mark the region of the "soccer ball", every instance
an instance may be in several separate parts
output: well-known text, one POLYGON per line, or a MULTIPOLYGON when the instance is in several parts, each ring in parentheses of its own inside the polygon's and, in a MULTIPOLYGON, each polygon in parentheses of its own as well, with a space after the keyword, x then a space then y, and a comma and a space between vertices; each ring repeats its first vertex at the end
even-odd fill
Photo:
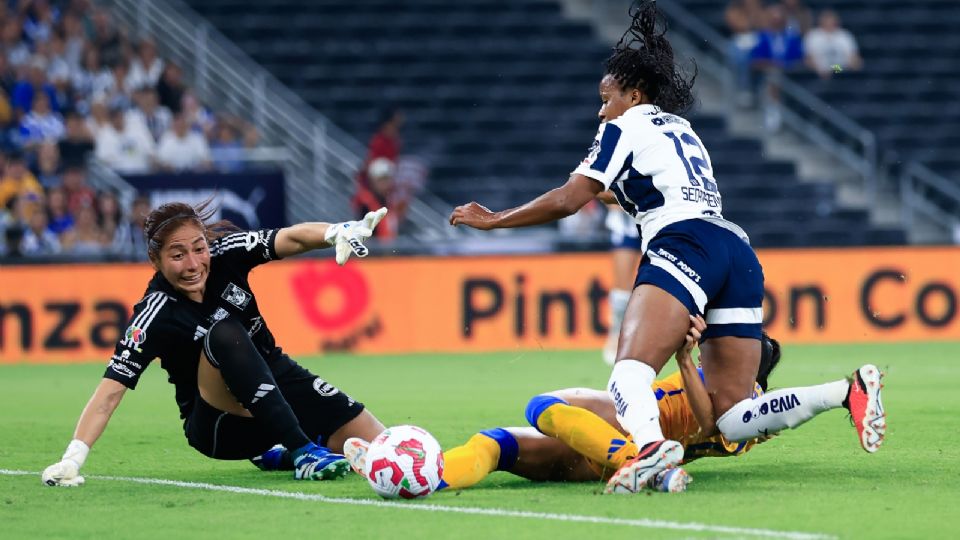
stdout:
POLYGON ((385 498, 402 498, 409 499, 426 497, 436 490, 442 478, 444 463, 442 450, 436 439, 425 430, 416 426, 403 425, 389 428, 376 437, 370 444, 367 451, 363 469, 364 476, 374 491, 385 498))

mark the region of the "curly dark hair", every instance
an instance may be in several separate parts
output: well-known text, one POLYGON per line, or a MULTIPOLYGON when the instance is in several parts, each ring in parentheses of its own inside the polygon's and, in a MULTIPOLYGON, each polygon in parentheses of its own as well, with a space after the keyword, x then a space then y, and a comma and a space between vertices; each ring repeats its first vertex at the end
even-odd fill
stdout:
POLYGON ((675 64, 672 46, 666 38, 667 24, 657 8, 656 0, 638 0, 628 10, 632 20, 630 26, 613 49, 613 53, 605 62, 605 74, 612 76, 624 90, 636 88, 642 91, 653 103, 665 112, 681 115, 689 111, 695 101, 692 90, 697 74, 696 64, 691 61, 694 70, 688 79, 684 70, 675 64))

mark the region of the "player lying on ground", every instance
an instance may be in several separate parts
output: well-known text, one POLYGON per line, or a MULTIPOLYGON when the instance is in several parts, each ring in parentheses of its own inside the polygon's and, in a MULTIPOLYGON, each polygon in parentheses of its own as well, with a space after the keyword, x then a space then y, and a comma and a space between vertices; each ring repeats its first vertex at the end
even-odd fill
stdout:
POLYGON ((751 396, 761 354, 763 271, 743 229, 722 216, 722 199, 709 155, 689 121, 681 117, 693 105, 692 80, 676 64, 663 19, 653 0, 640 0, 631 11, 631 24, 607 61, 599 87, 599 128, 590 151, 564 184, 518 207, 494 212, 474 201, 456 208, 448 219, 453 226, 463 225, 483 230, 541 225, 571 215, 605 191, 610 191, 640 228, 642 258, 624 316, 615 363, 607 388, 616 406, 616 420, 641 448, 635 459, 628 461, 609 481, 610 490, 632 485, 639 491, 657 473, 683 461, 683 445, 666 437, 660 428, 657 399, 650 389, 657 375, 683 342, 692 316, 702 315, 710 325, 702 339, 702 366, 717 429, 730 441, 741 441, 796 425, 826 410, 848 404, 863 447, 871 452, 878 450, 885 432, 885 419, 880 399, 881 372, 874 366, 865 366, 857 372, 851 392, 845 382, 778 390, 764 396, 758 404, 751 396), (767 414, 751 414, 759 405, 767 414), (789 409, 772 405, 790 402, 789 409))
MULTIPOLYGON (((533 427, 496 428, 479 432, 463 445, 446 451, 442 488, 462 489, 474 485, 494 471, 505 471, 536 481, 595 481, 607 478, 638 453, 636 445, 617 428, 615 406, 604 390, 573 388, 551 392, 534 397, 527 406, 526 417, 533 427)), ((738 443, 729 442, 720 434, 706 435, 699 428, 699 422, 709 422, 710 411, 692 409, 686 390, 692 384, 700 384, 703 376, 694 363, 690 354, 703 326, 691 325, 690 338, 675 356, 682 370, 654 383, 653 390, 658 399, 661 426, 666 434, 685 447, 684 462, 703 457, 739 456, 767 438, 761 437, 738 443)), ((781 359, 779 343, 764 334, 762 359, 753 394, 760 397, 766 389, 768 377, 781 359)), ((690 477, 681 469, 673 467, 656 476, 651 487, 665 491, 682 491, 690 477)), ((362 470, 366 442, 348 438, 344 451, 356 471, 362 470)))
POLYGON ((364 243, 386 212, 385 208, 367 214, 363 220, 340 223, 304 223, 280 229, 244 232, 224 221, 208 226, 204 222, 214 214, 207 203, 195 208, 183 203, 168 203, 151 212, 144 227, 149 259, 156 271, 142 300, 135 305, 128 329, 118 344, 102 379, 80 416, 74 435, 61 461, 46 468, 41 477, 45 485, 74 486, 84 483, 79 471, 128 389, 134 389, 145 368, 158 356, 174 388, 188 444, 206 456, 217 459, 251 459, 279 442, 291 449, 291 466, 297 479, 326 479, 344 476, 350 468, 343 456, 315 443, 320 441, 339 453, 348 437, 374 438, 385 428, 363 405, 300 366, 282 352, 259 311, 256 297, 248 282, 248 273, 257 265, 321 248, 335 247, 337 263, 344 264, 351 253, 366 256, 364 243))

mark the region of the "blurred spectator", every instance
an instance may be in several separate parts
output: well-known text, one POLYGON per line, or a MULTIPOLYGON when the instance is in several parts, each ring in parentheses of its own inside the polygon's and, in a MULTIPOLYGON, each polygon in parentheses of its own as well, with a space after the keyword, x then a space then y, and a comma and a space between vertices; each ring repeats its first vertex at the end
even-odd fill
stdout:
POLYGON ((380 157, 373 160, 368 167, 365 175, 368 180, 369 187, 359 186, 354 196, 353 203, 357 219, 361 219, 367 212, 376 210, 383 206, 391 210, 375 230, 374 237, 381 239, 394 239, 397 235, 397 217, 393 215, 392 200, 394 185, 395 164, 387 158, 380 157))
POLYGON ((111 124, 99 130, 95 135, 95 154, 97 158, 113 169, 121 173, 134 174, 148 173, 151 167, 155 151, 155 144, 151 135, 145 128, 136 124, 126 124, 125 119, 125 113, 122 107, 114 106, 110 112, 111 124))
POLYGON ((835 11, 827 9, 821 12, 818 21, 818 27, 808 33, 804 40, 804 47, 807 65, 823 78, 828 78, 837 70, 860 70, 863 63, 856 40, 850 32, 842 27, 839 17, 835 11))
POLYGON ((6 55, 0 53, 0 88, 5 92, 7 96, 12 96, 14 88, 15 88, 17 81, 14 71, 10 66, 6 55))
POLYGON ((782 0, 782 6, 786 21, 786 25, 788 29, 801 35, 805 35, 813 26, 813 18, 811 10, 803 3, 803 0, 782 0))
POLYGON ((94 94, 95 99, 100 98, 104 99, 109 106, 120 106, 125 109, 129 107, 131 90, 127 83, 128 65, 125 61, 121 60, 111 65, 109 72, 110 74, 109 85, 102 89, 101 94, 94 94))
POLYGON ((109 241, 110 247, 110 251, 116 252, 127 244, 127 240, 126 236, 129 232, 127 228, 123 226, 124 222, 122 208, 116 194, 111 191, 101 191, 97 197, 96 204, 96 208, 98 219, 98 224, 104 235, 105 241, 109 241))
POLYGON ((226 118, 221 118, 214 130, 213 138, 210 145, 212 159, 216 169, 222 172, 237 172, 244 168, 244 159, 245 150, 238 136, 237 131, 226 118))
POLYGON ((145 38, 140 41, 137 50, 137 54, 132 61, 130 65, 130 72, 128 76, 128 87, 134 90, 147 87, 152 88, 156 86, 163 71, 164 62, 156 55, 156 47, 153 41, 145 38))
POLYGON ((778 4, 766 8, 766 26, 758 35, 758 42, 752 53, 753 68, 763 73, 765 86, 764 123, 767 131, 778 131, 781 125, 780 98, 780 81, 784 72, 799 66, 803 60, 803 48, 802 35, 788 28, 783 7, 778 4))
POLYGON ((64 167, 70 167, 85 166, 90 153, 94 150, 93 139, 81 115, 75 112, 67 114, 65 132, 65 137, 58 142, 60 161, 64 167))
POLYGON ((80 208, 94 205, 96 201, 96 193, 86 182, 86 170, 82 167, 72 167, 64 170, 62 185, 66 199, 67 211, 76 216, 80 208))
POLYGON ((199 102, 193 92, 188 90, 184 92, 182 98, 181 111, 187 121, 188 127, 191 131, 198 132, 206 138, 211 138, 216 121, 214 115, 199 102))
POLYGON ((204 137, 200 133, 190 130, 185 113, 175 115, 170 129, 161 137, 157 153, 157 161, 163 169, 178 171, 192 170, 209 167, 210 161, 210 150, 204 137))
POLYGON ((2 36, 0 36, 0 48, 5 53, 9 65, 14 68, 18 68, 24 65, 30 60, 31 54, 30 48, 23 39, 22 25, 20 19, 13 14, 8 14, 8 18, 2 24, 2 36))
POLYGON ((762 27, 765 19, 763 5, 761 0, 733 0, 727 5, 724 16, 727 28, 730 33, 730 40, 729 57, 736 73, 737 97, 738 103, 742 106, 749 106, 752 102, 753 88, 751 74, 751 67, 752 51, 756 47, 758 40, 757 30, 762 27))
POLYGON ((114 249, 116 253, 140 260, 146 260, 147 247, 144 235, 144 225, 151 208, 149 199, 143 196, 139 196, 132 202, 129 215, 121 226, 117 236, 115 236, 114 249))
POLYGON ((81 21, 75 13, 68 12, 63 15, 62 22, 64 45, 64 56, 72 72, 80 68, 83 52, 86 45, 86 38, 81 21))
POLYGON ((51 39, 58 14, 51 6, 48 0, 32 0, 27 11, 27 15, 23 23, 23 30, 29 40, 34 43, 45 42, 51 39))
POLYGON ((112 73, 102 65, 99 52, 95 47, 89 46, 83 51, 82 65, 74 71, 72 78, 73 89, 77 96, 77 101, 88 107, 95 96, 105 103, 105 96, 113 80, 112 73))
POLYGON ((47 190, 62 185, 62 178, 59 171, 60 167, 60 156, 57 144, 50 142, 44 142, 39 145, 37 153, 36 166, 36 177, 42 186, 47 190))
POLYGON ((113 23, 112 17, 106 8, 95 8, 91 17, 92 29, 92 43, 98 50, 103 63, 106 65, 114 65, 122 61, 123 57, 123 40, 121 34, 113 23))
POLYGON ((368 152, 362 167, 357 176, 358 187, 367 189, 370 187, 368 171, 373 161, 379 158, 385 158, 392 164, 396 163, 399 158, 402 142, 400 138, 400 130, 404 122, 404 115, 399 109, 390 107, 384 110, 381 114, 377 130, 372 136, 368 145, 368 152))
POLYGON ((61 247, 58 236, 48 228, 48 219, 46 213, 42 212, 36 212, 31 217, 21 242, 21 251, 26 256, 31 256, 50 255, 60 253, 61 247))
POLYGON ((53 86, 47 82, 46 77, 47 62, 41 56, 33 56, 26 71, 26 77, 15 84, 12 99, 15 114, 18 119, 31 110, 35 95, 42 92, 47 95, 51 109, 57 111, 61 110, 56 99, 56 92, 53 86))
POLYGON ((100 131, 111 127, 110 113, 105 100, 94 100, 90 105, 90 113, 85 122, 86 127, 94 141, 100 131))
POLYGON ((75 225, 74 219, 68 208, 66 191, 61 187, 49 189, 47 200, 48 228, 57 235, 62 235, 72 230, 75 225))
POLYGON ((40 91, 33 100, 33 109, 22 118, 19 130, 21 144, 29 150, 43 142, 56 142, 65 136, 65 128, 62 117, 57 113, 51 110, 50 103, 46 93, 40 91))
POLYGON ((149 132, 157 142, 170 126, 172 119, 172 114, 169 109, 159 104, 157 94, 153 87, 142 87, 134 91, 133 100, 135 107, 127 112, 127 122, 140 122, 149 132))
POLYGON ((74 99, 72 85, 73 68, 68 63, 65 57, 65 42, 56 32, 43 48, 44 53, 48 60, 47 78, 53 87, 57 101, 61 106, 61 111, 69 110, 74 108, 74 99))
POLYGON ((109 244, 98 224, 96 212, 92 206, 82 206, 75 215, 75 227, 60 238, 64 252, 75 255, 100 255, 107 251, 109 244))
POLYGON ((44 194, 43 188, 34 176, 27 168, 24 156, 19 153, 13 153, 8 158, 3 177, 0 181, 0 207, 7 207, 15 197, 31 195, 38 201, 42 201, 44 194))
POLYGON ((182 78, 182 73, 179 66, 169 61, 163 70, 160 80, 157 84, 156 88, 160 104, 167 108, 174 114, 180 112, 181 108, 182 97, 186 88, 182 78))

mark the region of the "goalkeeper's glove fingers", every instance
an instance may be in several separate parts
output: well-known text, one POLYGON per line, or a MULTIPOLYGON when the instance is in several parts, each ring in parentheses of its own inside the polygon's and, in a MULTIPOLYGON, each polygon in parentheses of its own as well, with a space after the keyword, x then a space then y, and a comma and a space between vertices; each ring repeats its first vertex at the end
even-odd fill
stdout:
POLYGON ((50 486, 75 487, 83 485, 85 481, 83 476, 79 475, 79 465, 74 461, 70 459, 64 459, 59 462, 49 466, 44 470, 41 476, 43 484, 50 486))
POLYGON ((344 222, 331 225, 326 234, 326 240, 335 246, 336 262, 340 265, 345 264, 352 253, 359 257, 366 257, 370 252, 363 242, 372 236, 375 228, 387 213, 387 208, 383 207, 376 211, 368 212, 362 220, 344 222))

